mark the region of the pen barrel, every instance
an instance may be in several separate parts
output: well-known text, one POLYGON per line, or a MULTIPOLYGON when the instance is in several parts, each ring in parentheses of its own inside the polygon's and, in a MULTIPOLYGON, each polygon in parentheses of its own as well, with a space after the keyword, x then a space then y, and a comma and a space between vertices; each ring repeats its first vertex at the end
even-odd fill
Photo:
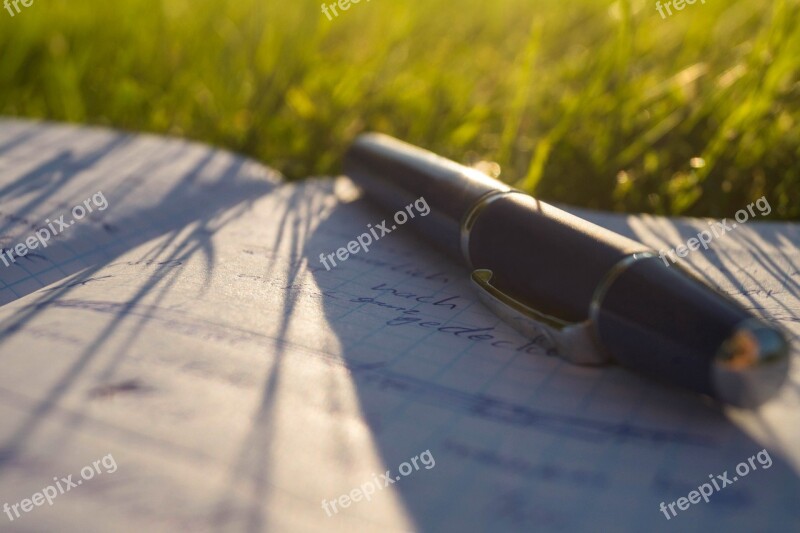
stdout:
POLYGON ((755 317, 733 300, 719 293, 676 265, 667 266, 660 258, 651 257, 633 262, 606 281, 594 306, 593 315, 594 328, 598 339, 620 364, 659 380, 712 396, 732 404, 749 407, 758 405, 773 395, 785 380, 788 367, 788 342, 780 330, 755 317))
POLYGON ((391 212, 401 211, 421 196, 431 209, 430 214, 422 220, 418 218, 409 222, 440 249, 457 259, 461 258, 459 243, 461 222, 469 208, 487 193, 500 190, 509 190, 508 186, 476 170, 463 166, 433 153, 381 134, 365 134, 358 137, 346 152, 343 162, 343 172, 363 189, 368 197, 391 212))

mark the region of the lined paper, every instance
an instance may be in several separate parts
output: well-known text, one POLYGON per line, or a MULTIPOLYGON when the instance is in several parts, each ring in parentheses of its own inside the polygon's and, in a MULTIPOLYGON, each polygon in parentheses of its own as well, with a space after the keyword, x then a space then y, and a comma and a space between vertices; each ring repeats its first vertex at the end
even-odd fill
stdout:
MULTIPOLYGON (((797 496, 800 492, 800 384, 796 350, 790 380, 776 399, 754 412, 720 408, 702 398, 652 382, 616 367, 580 368, 547 356, 478 303, 463 270, 402 227, 328 272, 318 261, 386 216, 361 199, 347 179, 314 179, 287 185, 271 169, 231 154, 182 140, 114 133, 106 130, 4 120, 0 124, 0 246, 16 244, 40 224, 102 189, 110 207, 76 224, 35 257, 8 268, 0 263, 0 504, 17 502, 110 453, 119 467, 12 521, 0 513, 0 521, 7 530, 126 531, 353 531, 522 531, 736 529, 785 532, 800 526, 797 496), (756 470, 668 521, 658 509, 764 449, 769 450, 773 466, 756 470), (395 478, 400 465, 429 449, 436 466, 419 469, 330 516, 322 506, 390 471, 395 478)), ((686 258, 687 266, 764 317, 786 327, 797 344, 800 333, 798 225, 750 223, 686 258)), ((675 247, 707 226, 705 222, 575 211, 582 216, 657 248, 675 247)))

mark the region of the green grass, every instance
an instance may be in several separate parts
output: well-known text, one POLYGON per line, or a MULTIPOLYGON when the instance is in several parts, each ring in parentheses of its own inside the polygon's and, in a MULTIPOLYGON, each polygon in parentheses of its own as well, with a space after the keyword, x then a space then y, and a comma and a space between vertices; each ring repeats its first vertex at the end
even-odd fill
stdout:
POLYGON ((0 114, 73 121, 179 135, 223 146, 261 159, 292 178, 337 172, 342 151, 357 133, 367 130, 381 130, 464 162, 497 161, 503 169, 501 178, 542 198, 602 209, 727 217, 764 194, 773 208, 772 218, 800 218, 800 6, 797 0, 700 1, 664 20, 656 12, 655 1, 519 0, 364 0, 331 22, 322 14, 319 1, 100 0, 39 0, 14 18, 0 10, 0 114))

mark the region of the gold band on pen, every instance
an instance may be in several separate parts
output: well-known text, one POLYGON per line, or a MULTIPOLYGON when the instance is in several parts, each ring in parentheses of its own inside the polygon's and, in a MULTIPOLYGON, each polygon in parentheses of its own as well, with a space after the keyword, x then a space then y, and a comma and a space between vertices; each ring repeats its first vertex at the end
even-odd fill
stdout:
POLYGON ((616 279, 636 262, 640 260, 654 258, 658 257, 655 253, 646 251, 631 253, 623 257, 609 269, 595 288, 590 304, 589 313, 591 322, 596 322, 602 302, 608 290, 616 279))
POLYGON ((505 322, 529 338, 547 339, 542 348, 547 346, 564 359, 578 365, 592 365, 603 364, 609 361, 608 355, 598 348, 593 335, 593 326, 590 320, 579 323, 571 323, 540 311, 504 292, 492 283, 493 271, 486 269, 475 269, 469 250, 470 235, 479 217, 489 205, 495 201, 513 194, 521 194, 528 198, 532 198, 524 192, 510 188, 506 190, 491 191, 479 198, 466 214, 461 225, 461 250, 468 267, 472 271, 471 280, 478 293, 479 299, 505 322))
POLYGON ((518 190, 509 188, 504 190, 490 191, 479 198, 468 211, 464 217, 461 224, 461 251, 469 269, 474 270, 473 262, 472 262, 469 249, 470 234, 480 216, 487 206, 495 201, 512 194, 521 194, 531 199, 530 195, 518 190))

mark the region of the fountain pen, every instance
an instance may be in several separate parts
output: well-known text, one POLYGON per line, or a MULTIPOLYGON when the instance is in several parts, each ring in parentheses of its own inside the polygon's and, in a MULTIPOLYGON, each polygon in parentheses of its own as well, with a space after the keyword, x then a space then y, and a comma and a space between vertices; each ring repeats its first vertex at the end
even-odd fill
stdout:
POLYGON ((593 365, 614 362, 660 381, 701 393, 724 403, 741 407, 756 407, 773 396, 785 380, 789 365, 789 344, 784 331, 747 311, 737 302, 714 289, 677 264, 666 266, 651 248, 538 200, 483 173, 385 135, 371 133, 358 136, 344 155, 343 170, 372 200, 386 210, 397 211, 422 196, 431 208, 429 216, 410 222, 425 239, 467 266, 481 302, 525 336, 543 339, 556 354, 573 363, 593 365))

